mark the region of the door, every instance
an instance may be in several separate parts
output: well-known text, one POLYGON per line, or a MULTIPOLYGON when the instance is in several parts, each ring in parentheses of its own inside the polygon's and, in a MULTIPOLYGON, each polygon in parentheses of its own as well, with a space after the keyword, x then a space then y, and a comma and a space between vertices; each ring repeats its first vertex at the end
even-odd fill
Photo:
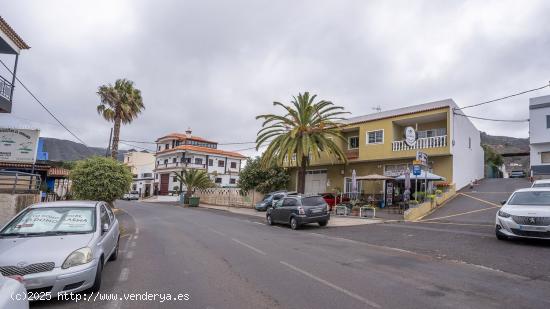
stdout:
POLYGON ((270 212, 272 221, 277 223, 283 221, 281 220, 282 204, 282 200, 280 199, 276 201, 273 201, 273 207, 270 212))
POLYGON ((314 170, 312 171, 306 171, 305 188, 305 194, 315 194, 322 193, 326 191, 327 177, 327 170, 314 170))
POLYGON ((282 205, 279 210, 279 214, 280 222, 285 223, 289 223, 291 214, 297 205, 297 203, 296 199, 292 198, 284 198, 282 204, 282 205))
POLYGON ((101 245, 106 259, 108 258, 107 255, 109 255, 112 251, 115 246, 114 234, 114 229, 112 225, 111 218, 104 204, 100 205, 100 223, 101 223, 100 227, 102 238, 101 245), (104 232, 103 228, 106 223, 108 226, 108 230, 104 232))
POLYGON ((149 184, 145 184, 145 190, 144 197, 149 197, 151 194, 151 185, 149 184))
POLYGON ((160 177, 160 195, 168 195, 169 179, 169 174, 161 174, 160 177))

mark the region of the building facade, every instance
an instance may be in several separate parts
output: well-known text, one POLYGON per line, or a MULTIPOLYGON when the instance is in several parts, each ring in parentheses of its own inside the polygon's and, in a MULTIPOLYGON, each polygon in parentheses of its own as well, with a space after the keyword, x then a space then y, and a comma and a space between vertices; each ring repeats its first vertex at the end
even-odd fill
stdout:
POLYGON ((138 191, 141 198, 152 196, 154 192, 154 181, 155 155, 147 151, 137 151, 132 149, 124 154, 123 162, 130 167, 133 177, 131 189, 133 191, 138 191))
POLYGON ((181 172, 184 169, 198 169, 205 170, 217 186, 224 187, 236 187, 237 185, 241 168, 241 163, 246 157, 236 152, 225 151, 218 149, 217 142, 210 141, 203 138, 192 135, 192 131, 189 128, 184 134, 178 133, 172 133, 157 139, 156 143, 155 166, 155 183, 158 194, 165 195, 178 190, 180 185, 173 173, 181 172))
MULTIPOLYGON (((454 184, 458 190, 473 181, 484 177, 484 155, 480 142, 480 133, 467 117, 457 115, 454 111, 458 107, 452 99, 441 101, 434 102, 350 118, 344 121, 345 126, 342 130, 346 143, 338 141, 347 156, 348 164, 344 164, 324 153, 319 160, 312 161, 306 173, 306 193, 337 192, 350 192, 351 186, 352 171, 355 170, 357 176, 376 174, 394 177, 400 176, 411 170, 418 150, 425 153, 429 156, 428 168, 430 172, 445 178, 446 182, 454 184), (406 140, 406 129, 412 132, 413 143, 411 146, 406 140)), ((376 182, 357 183, 357 191, 379 193, 383 190, 381 184, 376 182)), ((292 169, 290 190, 297 189, 297 169, 292 169)))
POLYGON ((530 157, 531 173, 532 176, 538 178, 546 178, 550 177, 550 95, 530 98, 529 111, 529 120, 530 157))

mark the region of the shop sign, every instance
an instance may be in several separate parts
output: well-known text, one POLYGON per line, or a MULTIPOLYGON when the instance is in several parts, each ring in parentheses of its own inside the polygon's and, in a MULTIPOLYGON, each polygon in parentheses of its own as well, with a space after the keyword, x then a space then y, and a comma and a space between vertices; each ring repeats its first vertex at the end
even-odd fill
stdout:
POLYGON ((4 162, 25 163, 35 163, 37 154, 37 147, 39 136, 39 130, 4 128, 0 128, 0 161, 4 162))
POLYGON ((417 138, 415 129, 411 126, 409 126, 405 128, 405 142, 408 146, 412 147, 416 144, 417 138))
POLYGON ((421 175, 421 166, 419 165, 413 165, 413 175, 417 176, 421 175))
POLYGON ((425 153, 418 151, 417 150, 416 157, 416 161, 420 162, 420 164, 425 165, 429 164, 428 163, 428 155, 425 153))

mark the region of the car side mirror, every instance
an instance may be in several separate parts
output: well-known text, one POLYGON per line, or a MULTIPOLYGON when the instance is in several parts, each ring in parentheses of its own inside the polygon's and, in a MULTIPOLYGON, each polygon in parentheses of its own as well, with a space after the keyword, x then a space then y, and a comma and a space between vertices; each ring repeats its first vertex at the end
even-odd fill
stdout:
POLYGON ((102 232, 107 232, 109 229, 109 225, 108 223, 104 223, 102 226, 102 232))
POLYGON ((501 203, 501 205, 505 205, 507 201, 506 200, 502 200, 501 203))

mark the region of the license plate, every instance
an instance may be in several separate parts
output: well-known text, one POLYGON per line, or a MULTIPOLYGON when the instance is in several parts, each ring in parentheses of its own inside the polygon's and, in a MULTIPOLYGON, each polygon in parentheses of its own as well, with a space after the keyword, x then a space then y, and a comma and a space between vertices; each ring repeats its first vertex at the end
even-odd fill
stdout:
POLYGON ((313 213, 320 213, 323 211, 319 209, 314 209, 310 211, 313 213))
POLYGON ((521 225, 519 227, 520 230, 529 231, 535 231, 544 232, 546 231, 546 227, 537 226, 521 225))

